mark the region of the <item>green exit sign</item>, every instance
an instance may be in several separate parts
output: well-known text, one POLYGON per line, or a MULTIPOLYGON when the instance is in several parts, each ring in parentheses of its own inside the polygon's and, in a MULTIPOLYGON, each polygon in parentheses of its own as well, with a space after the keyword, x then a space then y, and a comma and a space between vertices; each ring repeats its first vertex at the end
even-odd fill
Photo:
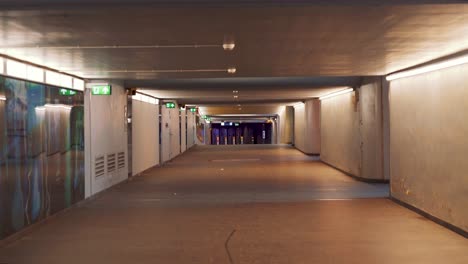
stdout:
POLYGON ((191 108, 190 111, 192 112, 196 112, 198 110, 195 108, 191 108))
POLYGON ((112 92, 111 85, 96 85, 92 86, 92 95, 111 95, 112 92))
POLYGON ((168 102, 164 105, 166 105, 166 108, 175 108, 176 107, 175 103, 172 102, 168 102))
POLYGON ((60 95, 65 96, 72 96, 76 95, 77 92, 73 90, 65 89, 60 89, 59 92, 60 95))

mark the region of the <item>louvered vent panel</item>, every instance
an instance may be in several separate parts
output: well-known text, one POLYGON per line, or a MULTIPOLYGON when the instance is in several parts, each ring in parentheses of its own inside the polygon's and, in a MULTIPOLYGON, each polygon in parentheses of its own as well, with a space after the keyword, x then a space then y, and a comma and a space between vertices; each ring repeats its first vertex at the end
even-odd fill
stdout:
POLYGON ((94 171, 95 169, 95 176, 96 178, 104 175, 105 173, 105 161, 104 156, 100 156, 95 158, 94 171))
POLYGON ((125 166, 125 152, 119 152, 118 154, 117 161, 118 169, 124 168, 125 166))
POLYGON ((110 173, 116 170, 116 155, 115 153, 113 154, 108 154, 107 157, 107 172, 110 173))

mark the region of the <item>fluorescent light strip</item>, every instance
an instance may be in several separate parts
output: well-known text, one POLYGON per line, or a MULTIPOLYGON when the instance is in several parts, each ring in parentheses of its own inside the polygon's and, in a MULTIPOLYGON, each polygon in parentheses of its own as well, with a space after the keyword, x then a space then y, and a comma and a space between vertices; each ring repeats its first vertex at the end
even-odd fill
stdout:
POLYGON ((294 108, 301 107, 305 105, 303 102, 300 102, 293 105, 294 108))
POLYGON ((56 86, 61 87, 83 91, 84 89, 84 81, 80 79, 72 77, 72 76, 53 71, 46 70, 46 69, 11 59, 6 59, 0 56, 0 74, 4 74, 4 75, 31 81, 35 82, 48 84, 56 86), (44 78, 44 71, 45 73, 45 81, 44 78))
MULTIPOLYGON (((68 110, 71 110, 72 108, 72 106, 60 104, 45 104, 44 107, 47 108, 60 108, 68 110)), ((37 108, 42 108, 40 107, 36 107, 37 110, 42 110, 37 108)))
POLYGON ((97 70, 90 72, 86 71, 86 72, 81 71, 83 70, 66 69, 62 69, 63 71, 72 72, 79 72, 85 75, 94 75, 102 73, 187 73, 208 72, 224 72, 232 74, 236 73, 236 68, 229 68, 227 69, 190 69, 160 70, 97 70))
POLYGON ((222 48, 226 50, 231 50, 235 48, 235 44, 187 44, 185 45, 113 45, 91 46, 82 46, 78 45, 74 46, 6 46, 0 47, 0 49, 69 49, 73 50, 90 49, 152 49, 175 48, 222 48))
POLYGON ((85 85, 84 81, 80 79, 74 78, 73 79, 73 89, 81 91, 84 91, 85 85))
POLYGON ((139 101, 156 105, 159 104, 159 100, 155 98, 151 97, 141 93, 137 93, 136 95, 132 96, 132 99, 135 100, 139 101))
POLYGON ((0 96, 0 100, 2 101, 6 101, 6 97, 4 96, 0 96))
POLYGON ((344 94, 349 93, 354 91, 354 89, 352 88, 347 88, 349 89, 340 90, 342 91, 335 92, 319 97, 320 100, 322 100, 333 97, 344 94))
POLYGON ((386 80, 389 81, 421 74, 430 72, 447 68, 451 67, 468 63, 468 55, 467 55, 460 57, 446 60, 441 62, 438 62, 424 66, 419 67, 414 69, 403 71, 391 74, 386 77, 386 80))

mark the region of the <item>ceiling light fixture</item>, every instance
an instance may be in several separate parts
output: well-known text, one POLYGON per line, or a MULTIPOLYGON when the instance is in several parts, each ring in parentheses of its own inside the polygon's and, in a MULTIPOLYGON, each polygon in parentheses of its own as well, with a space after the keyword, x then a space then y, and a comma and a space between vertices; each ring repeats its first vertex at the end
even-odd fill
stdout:
MULTIPOLYGON (((91 45, 85 46, 80 45, 66 46, 4 46, 0 47, 0 49, 69 49, 73 50, 90 49, 162 49, 185 48, 217 48, 224 47, 225 44, 219 45, 221 44, 184 44, 180 45, 105 45, 95 46, 91 45)), ((228 44, 228 47, 232 47, 230 45, 236 45, 232 44, 228 44)))
POLYGON ((223 45, 223 49, 227 51, 232 51, 235 47, 235 43, 224 43, 223 45))
POLYGON ((236 95, 232 96, 236 99, 239 97, 236 95))
POLYGON ((0 100, 2 101, 6 101, 6 97, 4 96, 0 96, 0 100))
POLYGON ((467 55, 459 57, 455 58, 454 58, 431 64, 404 71, 398 72, 391 74, 387 75, 386 80, 389 81, 421 74, 430 72, 447 68, 468 63, 468 55, 467 55))
MULTIPOLYGON (((96 70, 91 72, 88 70, 84 72, 85 71, 77 70, 72 70, 62 69, 62 71, 71 72, 77 72, 81 73, 85 75, 94 75, 102 73, 193 73, 214 72, 227 72, 232 73, 229 71, 233 68, 228 68, 230 69, 191 69, 159 70, 121 70, 120 69, 114 70, 96 70)), ((234 67, 234 71, 235 73, 235 69, 234 67)))
POLYGON ((346 89, 335 92, 319 97, 320 100, 322 100, 333 97, 344 94, 349 93, 354 91, 354 89, 353 88, 350 88, 346 89))
POLYGON ((228 68, 227 71, 228 73, 232 74, 236 73, 236 68, 232 67, 233 68, 228 68))

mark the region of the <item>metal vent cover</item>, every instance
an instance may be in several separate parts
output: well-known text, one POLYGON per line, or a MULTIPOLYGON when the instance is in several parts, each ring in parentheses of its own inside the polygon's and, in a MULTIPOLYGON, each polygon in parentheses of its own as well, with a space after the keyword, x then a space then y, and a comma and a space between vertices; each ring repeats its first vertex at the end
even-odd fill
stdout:
POLYGON ((121 169, 125 167, 125 152, 119 152, 117 155, 117 163, 118 169, 121 169))
POLYGON ((110 173, 116 170, 117 166, 116 161, 116 154, 114 153, 107 155, 107 172, 110 173))
POLYGON ((94 165, 95 176, 96 178, 104 175, 105 173, 105 161, 104 156, 99 156, 95 158, 94 165))

